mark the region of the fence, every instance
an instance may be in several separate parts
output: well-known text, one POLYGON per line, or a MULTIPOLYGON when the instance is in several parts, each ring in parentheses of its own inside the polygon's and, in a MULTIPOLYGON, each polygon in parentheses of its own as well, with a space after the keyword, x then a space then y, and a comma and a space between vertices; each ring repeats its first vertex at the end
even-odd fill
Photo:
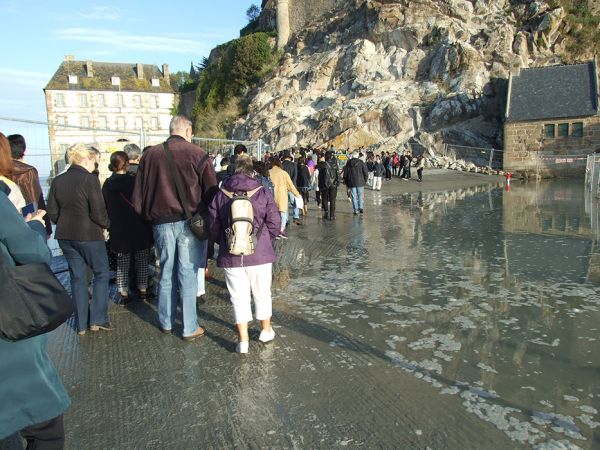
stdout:
MULTIPOLYGON (((143 128, 137 130, 98 128, 80 126, 6 117, 0 117, 0 131, 6 135, 15 134, 22 134, 27 141, 26 162, 36 167, 41 176, 44 177, 62 172, 66 166, 65 155, 66 151, 70 145, 80 142, 93 146, 99 149, 101 153, 100 173, 102 180, 108 175, 107 170, 109 154, 117 150, 121 150, 126 143, 135 143, 142 149, 149 145, 154 145, 163 142, 168 136, 168 131, 143 128)), ((256 158, 262 158, 265 152, 270 150, 270 146, 266 144, 260 139, 253 141, 218 139, 199 137, 193 137, 192 141, 204 149, 210 154, 231 154, 236 144, 244 144, 248 149, 250 155, 256 158)))
POLYGON ((593 195, 600 195, 600 154, 593 153, 587 156, 585 176, 585 183, 586 189, 590 191, 593 195))
POLYGON ((503 150, 491 148, 484 148, 464 146, 449 144, 444 144, 443 156, 458 160, 462 160, 476 164, 478 166, 487 166, 496 169, 503 169, 503 150))

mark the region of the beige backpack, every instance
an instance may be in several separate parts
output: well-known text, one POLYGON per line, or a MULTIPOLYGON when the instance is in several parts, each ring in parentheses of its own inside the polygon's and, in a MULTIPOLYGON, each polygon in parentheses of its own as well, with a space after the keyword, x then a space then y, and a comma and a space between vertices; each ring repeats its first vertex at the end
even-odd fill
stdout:
POLYGON ((228 226, 225 230, 225 235, 229 253, 233 255, 242 256, 250 255, 254 253, 257 241, 259 236, 254 234, 254 228, 253 224, 254 220, 253 210, 253 206, 250 198, 263 187, 260 186, 255 189, 239 194, 234 193, 222 188, 219 189, 230 199, 229 204, 229 222, 228 226))

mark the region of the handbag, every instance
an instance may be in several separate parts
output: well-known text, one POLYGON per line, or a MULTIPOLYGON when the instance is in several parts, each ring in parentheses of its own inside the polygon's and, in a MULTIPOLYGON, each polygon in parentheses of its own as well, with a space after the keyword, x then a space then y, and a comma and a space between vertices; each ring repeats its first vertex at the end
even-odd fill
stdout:
POLYGON ((54 330, 68 319, 74 313, 74 305, 68 293, 47 264, 42 263, 28 264, 14 267, 7 265, 0 251, 0 338, 10 341, 16 341, 40 335, 54 330))
MULTIPOLYGON (((182 205, 192 233, 200 240, 206 240, 210 238, 209 223, 209 214, 208 209, 202 202, 197 211, 193 216, 187 206, 188 204, 187 195, 181 184, 181 180, 177 175, 176 169, 172 153, 168 147, 168 143, 165 141, 163 145, 166 155, 170 174, 175 186, 179 200, 182 205)), ((199 165, 202 165, 208 158, 206 152, 201 159, 199 165)))

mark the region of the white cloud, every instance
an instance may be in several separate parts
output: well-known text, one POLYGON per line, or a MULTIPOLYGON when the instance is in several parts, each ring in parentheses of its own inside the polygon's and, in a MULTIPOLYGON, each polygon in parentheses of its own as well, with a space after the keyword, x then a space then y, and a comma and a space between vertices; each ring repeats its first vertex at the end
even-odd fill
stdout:
POLYGON ((132 35, 124 34, 118 31, 106 29, 86 28, 69 28, 57 30, 53 33, 56 39, 60 40, 80 42, 88 42, 111 46, 114 50, 123 51, 138 51, 175 53, 195 55, 207 54, 210 49, 208 43, 204 43, 194 40, 177 37, 171 37, 162 35, 154 36, 132 35))
POLYGON ((21 70, 4 67, 0 67, 0 84, 7 85, 17 85, 35 87, 44 87, 46 83, 50 80, 53 74, 38 72, 21 70))
POLYGON ((79 14, 79 16, 85 19, 92 20, 102 20, 115 21, 121 19, 120 11, 115 8, 110 7, 106 6, 99 6, 95 5, 97 6, 93 6, 91 11, 79 14))

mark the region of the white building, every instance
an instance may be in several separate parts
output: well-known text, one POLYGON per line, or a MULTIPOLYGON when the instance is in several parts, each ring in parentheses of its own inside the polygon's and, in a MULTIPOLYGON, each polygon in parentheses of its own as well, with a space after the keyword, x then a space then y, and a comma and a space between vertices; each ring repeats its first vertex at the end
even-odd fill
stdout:
POLYGON ((168 66, 164 63, 161 71, 156 65, 112 63, 85 61, 75 61, 72 56, 67 55, 44 90, 46 101, 53 172, 59 171, 64 165, 65 150, 74 143, 98 144, 115 142, 125 139, 143 146, 146 142, 139 136, 149 136, 148 141, 160 141, 167 135, 175 98, 174 90, 170 87, 168 66), (154 135, 157 139, 152 139, 149 135, 154 135))

